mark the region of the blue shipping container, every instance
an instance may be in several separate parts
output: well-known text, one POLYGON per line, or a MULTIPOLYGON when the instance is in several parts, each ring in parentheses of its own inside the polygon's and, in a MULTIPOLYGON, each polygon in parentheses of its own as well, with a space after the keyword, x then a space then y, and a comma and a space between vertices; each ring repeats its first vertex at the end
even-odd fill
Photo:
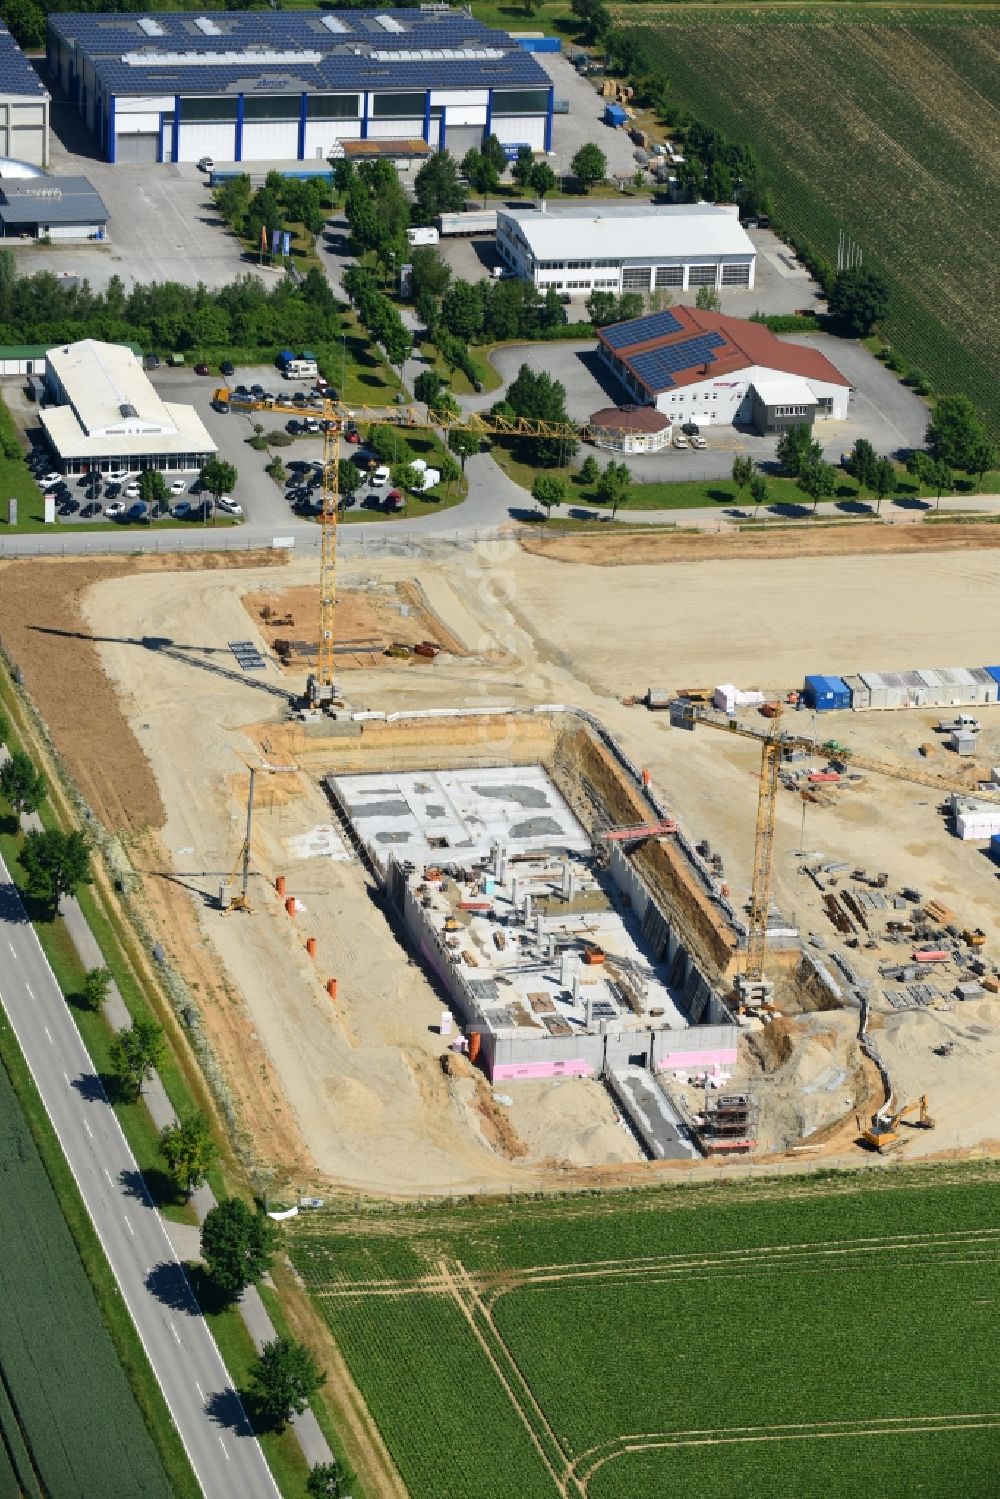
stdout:
POLYGON ((615 128, 620 128, 626 124, 628 117, 625 109, 616 104, 608 104, 605 109, 604 116, 604 122, 609 125, 615 128))
POLYGON ((987 666, 985 669, 990 676, 1000 684, 1000 666, 987 666))
POLYGON ((530 53, 561 53, 561 39, 557 37, 519 37, 515 39, 523 50, 530 53))
POLYGON ((803 694, 807 706, 819 711, 831 711, 851 708, 851 691, 840 677, 821 675, 806 676, 804 681, 803 694))
POLYGON ((990 840, 990 855, 993 860, 1000 863, 1000 834, 992 834, 990 840))

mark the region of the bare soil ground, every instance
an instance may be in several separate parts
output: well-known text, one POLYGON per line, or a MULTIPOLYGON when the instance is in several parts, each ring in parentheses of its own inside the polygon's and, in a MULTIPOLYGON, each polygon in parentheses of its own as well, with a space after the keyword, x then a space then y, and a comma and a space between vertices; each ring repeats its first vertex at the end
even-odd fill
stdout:
MULTIPOLYGON (((339 589, 336 608, 337 658, 339 670, 386 665, 391 659, 385 652, 396 645, 412 650, 419 642, 430 642, 454 655, 465 654, 462 645, 430 612, 418 583, 401 581, 387 584, 371 579, 364 586, 339 589)), ((277 651, 282 666, 297 674, 315 667, 319 609, 319 588, 313 583, 280 590, 267 589, 244 595, 243 603, 267 644, 277 651)), ((423 665, 427 658, 413 656, 413 666, 423 665)))
POLYGON ((936 523, 932 525, 902 522, 891 525, 861 523, 776 530, 737 532, 722 534, 574 534, 542 533, 521 540, 522 550, 551 560, 600 566, 647 565, 663 562, 811 557, 870 556, 917 552, 926 554, 955 550, 980 550, 1000 547, 1000 526, 988 523, 936 523))
MULTIPOLYGON (((4 568, 1 631, 74 771, 108 823, 128 830, 170 951, 205 999, 206 1022, 263 1156, 282 1163, 288 1179, 405 1194, 574 1179, 587 1158, 591 1185, 640 1172, 627 1139, 587 1090, 518 1088, 513 1108, 486 1101, 476 1080, 441 1073, 440 1000, 394 936, 356 864, 302 854, 298 839, 332 822, 318 779, 327 768, 366 765, 373 739, 318 741, 282 718, 281 694, 296 683, 273 667, 251 680, 232 661, 227 641, 261 634, 242 598, 271 588, 264 569, 246 568, 236 577, 182 575, 117 563, 21 564, 4 568), (248 763, 294 767, 259 776, 252 887, 256 916, 221 917, 217 887, 234 866, 242 835, 248 763), (291 921, 272 889, 278 872, 307 908, 291 921), (306 936, 318 938, 317 960, 305 956, 306 936), (339 979, 335 1006, 325 991, 327 977, 339 979)), ((621 698, 646 687, 731 681, 772 690, 800 684, 804 672, 984 662, 993 658, 1000 555, 965 547, 976 527, 960 527, 962 549, 879 556, 806 556, 651 564, 648 552, 688 538, 645 538, 647 554, 618 576, 606 567, 557 565, 550 554, 501 543, 420 563, 420 599, 464 656, 443 654, 422 670, 391 661, 377 671, 343 660, 344 689, 355 706, 389 710, 452 705, 572 703, 603 718, 696 838, 707 837, 725 858, 725 875, 738 902, 749 888, 758 761, 755 747, 710 733, 682 734, 621 698)), ((774 899, 803 929, 834 938, 814 887, 800 875, 799 847, 871 867, 948 900, 963 921, 988 927, 996 905, 996 876, 980 852, 947 836, 933 790, 873 778, 814 806, 784 792, 779 802, 774 899)), ((977 1005, 884 1017, 884 1043, 905 1092, 930 1090, 937 1131, 914 1138, 908 1153, 949 1151, 1000 1135, 1000 1110, 992 1083, 1000 1048, 995 999, 977 1005), (949 1058, 933 1053, 942 1036, 957 1044, 949 1058)), ((850 1015, 811 1014, 794 1021, 803 1056, 767 1066, 747 1038, 741 1074, 774 1100, 767 1142, 778 1150, 803 1130, 833 1156, 849 1150, 856 1108, 870 1105, 873 1080, 858 1065, 850 1015)), ((399 763, 544 759, 552 744, 543 720, 530 721, 509 741, 502 723, 484 719, 475 739, 439 722, 394 728, 399 763)), ((839 715, 821 728, 876 756, 913 761, 937 714, 839 715)), ((982 762, 1000 765, 1000 709, 983 710, 982 762)), ((413 562, 390 558, 378 564, 379 586, 415 584, 413 562)), ((315 563, 292 561, 282 581, 308 599, 315 563)), ((373 562, 344 565, 347 593, 368 590, 373 562)), ((730 558, 749 538, 707 538, 730 558)), ((801 547, 819 534, 791 532, 801 547)), ((880 955, 859 955, 872 974, 880 955)))

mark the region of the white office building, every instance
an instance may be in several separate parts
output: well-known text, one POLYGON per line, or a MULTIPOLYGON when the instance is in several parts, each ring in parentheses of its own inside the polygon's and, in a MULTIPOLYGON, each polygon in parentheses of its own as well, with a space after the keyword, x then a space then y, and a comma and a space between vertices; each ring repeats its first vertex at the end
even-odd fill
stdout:
POLYGON ((38 414, 58 467, 66 474, 101 473, 138 473, 149 468, 178 473, 197 472, 218 450, 192 406, 164 402, 151 384, 135 353, 127 347, 89 339, 47 350, 46 388, 49 403, 38 414))
POLYGON ((756 249, 739 222, 737 209, 704 203, 680 205, 620 204, 594 201, 577 204, 541 205, 497 211, 496 249, 503 263, 519 277, 532 282, 542 294, 551 287, 572 297, 586 298, 594 291, 649 293, 661 288, 676 293, 701 287, 747 289, 754 286, 756 249))

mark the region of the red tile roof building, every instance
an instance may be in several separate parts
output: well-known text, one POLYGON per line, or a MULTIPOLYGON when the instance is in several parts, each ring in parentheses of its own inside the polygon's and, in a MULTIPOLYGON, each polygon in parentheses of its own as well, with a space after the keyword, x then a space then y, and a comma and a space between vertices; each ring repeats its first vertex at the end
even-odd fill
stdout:
POLYGON ((779 431, 798 422, 812 423, 816 418, 846 419, 851 384, 820 350, 779 339, 763 324, 690 307, 681 306, 599 330, 597 351, 617 376, 633 401, 652 406, 674 420, 713 424, 734 423, 756 427, 758 431, 779 431))

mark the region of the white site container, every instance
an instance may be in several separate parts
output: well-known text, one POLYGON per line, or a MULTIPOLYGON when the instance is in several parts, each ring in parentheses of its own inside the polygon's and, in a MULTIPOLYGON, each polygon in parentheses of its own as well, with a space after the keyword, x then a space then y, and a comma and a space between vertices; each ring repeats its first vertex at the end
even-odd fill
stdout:
POLYGON ((861 674, 860 679, 869 692, 869 707, 873 709, 881 709, 889 706, 887 690, 881 673, 875 672, 866 672, 861 674))
POLYGON ((865 711, 871 707, 871 690, 860 676, 855 675, 842 678, 851 695, 851 705, 852 711, 865 711))
POLYGON ((973 680, 976 695, 974 701, 981 703, 992 703, 997 701, 1000 690, 1000 686, 997 682, 984 667, 972 667, 967 669, 973 680))
POLYGON ((909 708, 922 707, 928 704, 927 686, 919 672, 915 670, 908 670, 899 674, 905 688, 906 696, 905 705, 909 708))
POLYGON ((934 669, 926 668, 917 669, 916 675, 923 681, 926 691, 924 702, 926 706, 938 706, 947 704, 946 690, 938 672, 934 669))

